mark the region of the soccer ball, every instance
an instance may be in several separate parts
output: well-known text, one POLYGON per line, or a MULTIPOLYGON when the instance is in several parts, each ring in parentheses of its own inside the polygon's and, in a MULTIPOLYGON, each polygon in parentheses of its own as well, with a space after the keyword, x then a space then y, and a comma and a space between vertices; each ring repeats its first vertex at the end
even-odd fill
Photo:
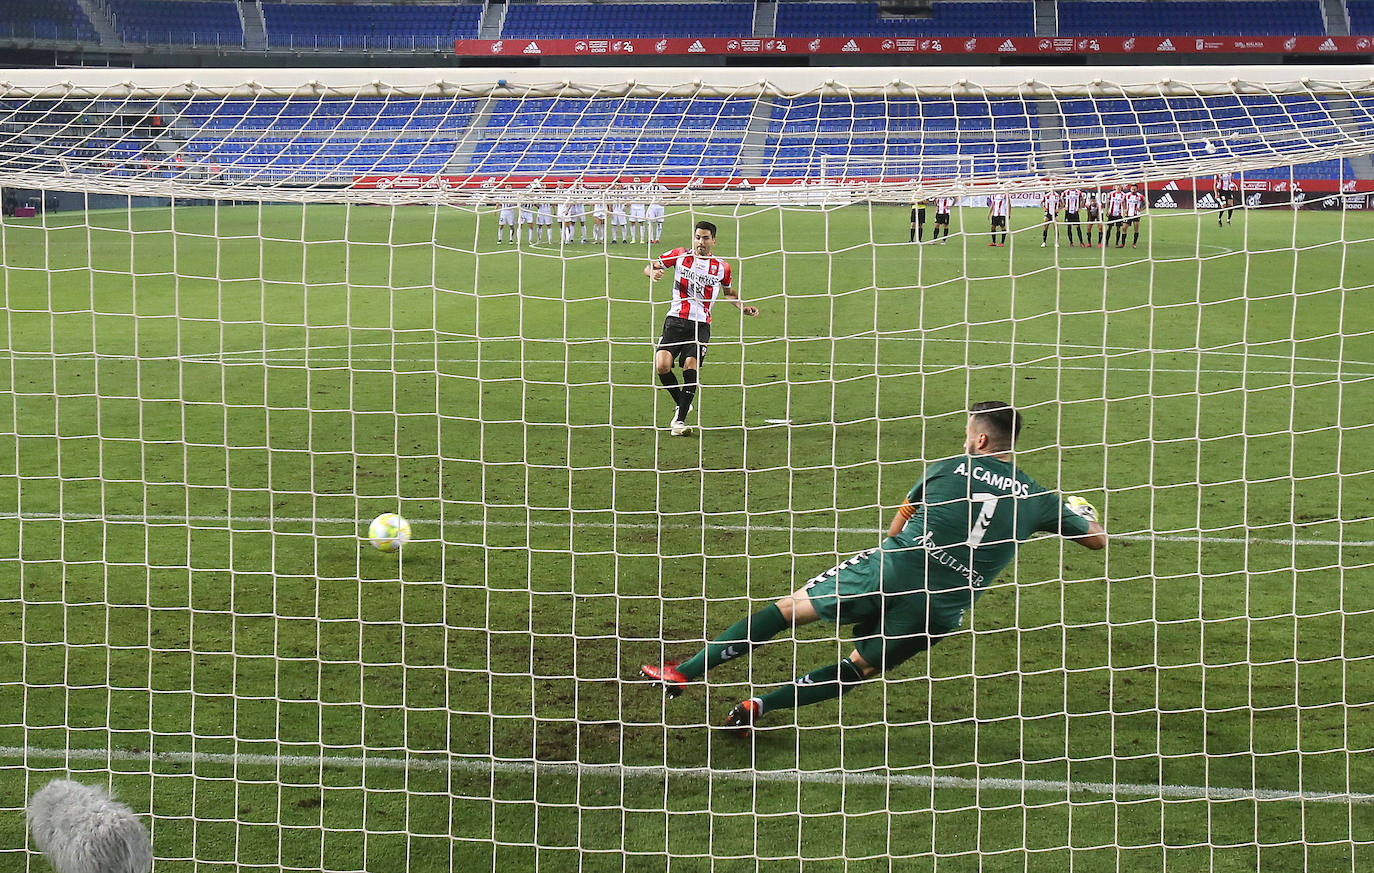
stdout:
POLYGON ((388 513, 379 516, 372 521, 368 530, 368 537, 375 548, 384 552, 390 552, 397 551, 408 542, 411 536, 411 527, 408 521, 396 513, 388 513))
POLYGON ((1205 150, 1208 154, 1212 154, 1216 152, 1217 148, 1216 144, 1212 141, 1206 140, 1203 144, 1205 150))

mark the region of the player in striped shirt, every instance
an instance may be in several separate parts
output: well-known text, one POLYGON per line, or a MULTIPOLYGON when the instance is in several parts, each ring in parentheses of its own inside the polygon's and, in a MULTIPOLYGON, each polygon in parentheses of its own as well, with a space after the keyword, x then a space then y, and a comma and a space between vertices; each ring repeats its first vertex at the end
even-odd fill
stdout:
POLYGON ((1008 194, 1002 193, 994 193, 989 198, 989 215, 992 241, 987 245, 992 246, 1005 246, 1007 235, 1007 222, 1009 202, 1008 194), (1001 232, 1001 243, 996 241, 999 228, 1001 232))
MULTIPOLYGON (((1083 192, 1075 187, 1070 187, 1064 191, 1062 196, 1065 210, 1066 239, 1069 245, 1073 245, 1073 238, 1076 230, 1079 247, 1087 247, 1088 243, 1084 241, 1080 215, 1083 206, 1084 196, 1083 192)), ((1088 234, 1091 238, 1091 227, 1088 234)))
MULTIPOLYGON (((1224 202, 1226 214, 1226 224, 1231 225, 1234 211, 1240 199, 1240 183, 1234 173, 1227 171, 1219 175, 1222 197, 1219 202, 1224 202)), ((1221 227, 1221 214, 1219 210, 1218 215, 1218 223, 1221 227)))
POLYGON ((1124 245, 1125 229, 1133 229, 1132 249, 1137 247, 1140 233, 1140 227, 1141 213, 1144 206, 1144 196, 1133 183, 1125 195, 1124 208, 1123 247, 1124 245))
POLYGON ((1120 185, 1116 185, 1107 196, 1105 212, 1107 225, 1106 242, 1110 244, 1115 240, 1116 248, 1124 245, 1125 234, 1123 220, 1123 215, 1125 204, 1125 194, 1120 185))
MULTIPOLYGON (((1046 247, 1051 230, 1057 222, 1060 201, 1060 197, 1057 192, 1050 190, 1041 195, 1041 203, 1044 214, 1042 230, 1042 247, 1046 247)), ((1058 246, 1057 228, 1053 232, 1058 246)))
POLYGON ((682 436, 690 433, 686 420, 698 388, 698 371, 705 358, 710 336, 711 309, 720 295, 727 299, 746 316, 758 316, 758 307, 743 305, 733 284, 730 263, 713 255, 717 237, 717 227, 709 221, 697 221, 694 231, 692 248, 676 248, 662 255, 645 267, 644 272, 653 282, 661 278, 669 267, 674 269, 673 298, 655 354, 655 367, 659 380, 676 403, 676 411, 670 426, 670 435, 682 436), (682 364, 682 388, 673 370, 675 360, 682 364))
POLYGON ((935 199, 935 225, 932 238, 932 242, 938 239, 942 245, 948 242, 943 238, 949 236, 951 212, 955 201, 953 197, 940 197, 935 199))

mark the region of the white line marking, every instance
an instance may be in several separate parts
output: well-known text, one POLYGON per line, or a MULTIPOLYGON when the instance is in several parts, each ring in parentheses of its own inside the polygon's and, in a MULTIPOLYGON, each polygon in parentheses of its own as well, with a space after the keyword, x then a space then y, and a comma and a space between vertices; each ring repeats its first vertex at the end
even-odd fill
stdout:
MULTIPOLYGON (((705 523, 698 525, 663 523, 572 521, 565 523, 534 519, 520 522, 503 520, 411 518, 412 526, 528 528, 631 530, 657 531, 664 529, 710 530, 725 532, 811 533, 871 534, 876 537, 881 532, 877 526, 870 528, 815 526, 740 525, 705 523)), ((128 523, 213 524, 217 528, 236 524, 261 525, 264 531, 281 524, 342 525, 360 526, 365 519, 310 516, 230 516, 158 514, 93 514, 38 512, 0 513, 0 520, 41 521, 128 523)), ((1110 535, 1113 539, 1131 541, 1333 547, 1373 547, 1374 540, 1339 540, 1219 536, 1175 533, 1123 533, 1110 535)), ((596 510, 578 513, 585 514, 607 512, 612 510, 596 510)), ((542 515, 553 510, 530 510, 542 515)))
MULTIPOLYGON (((638 347, 656 342, 656 335, 606 337, 544 337, 501 336, 476 338, 442 337, 420 340, 243 349, 172 355, 116 354, 98 353, 87 350, 59 353, 43 350, 0 349, 0 357, 46 359, 170 361, 211 363, 241 356, 264 358, 333 350, 369 349, 414 346, 429 347, 516 342, 534 345, 606 344, 638 347)), ((898 342, 1076 350, 1092 354, 1067 356, 1069 360, 1092 356, 1116 357, 1135 354, 1235 357, 1250 360, 1269 360, 1374 367, 1374 361, 1266 353, 1246 350, 1236 351, 1197 348, 1143 348, 1097 345, 894 335, 877 337, 863 333, 838 337, 798 337, 792 342, 865 342, 877 339, 882 342, 898 342)), ((332 361, 386 362, 395 358, 389 355, 365 358, 351 354, 347 357, 322 359, 332 361)), ((794 361, 789 362, 798 365, 870 365, 831 361, 794 361)), ((741 338, 745 345, 779 341, 778 337, 741 338)), ((494 363, 519 363, 523 361, 500 361, 487 358, 482 360, 494 363)), ((478 359, 444 357, 452 361, 473 361, 478 359)), ((773 361, 749 361, 766 365, 780 365, 773 361)), ((331 329, 354 329, 341 324, 331 329)), ((377 330, 368 328, 355 328, 361 331, 377 330)), ((964 366, 964 361, 949 366, 964 366)), ((242 363, 261 363, 254 360, 242 363)))
MULTIPOLYGON (((762 367, 859 368, 866 372, 892 371, 887 375, 1011 369, 1058 372, 1077 371, 1118 373, 1244 375, 1276 377, 1309 376, 1351 382, 1374 378, 1374 372, 1319 370, 1240 369, 1160 366, 1128 367, 1105 360, 1099 365, 1047 364, 994 362, 983 364, 968 362, 930 363, 903 362, 897 363, 831 361, 776 361, 745 358, 741 361, 723 360, 716 366, 740 363, 762 367)), ((531 365, 594 365, 642 368, 644 363, 635 361, 609 361, 605 358, 581 359, 575 357, 542 359, 426 357, 379 356, 324 357, 312 354, 307 358, 279 356, 273 354, 251 359, 229 360, 212 357, 182 356, 157 357, 100 355, 100 360, 155 361, 233 367, 289 366, 317 368, 331 366, 380 366, 389 369, 406 364, 423 364, 425 369, 402 369, 393 371, 410 375, 438 372, 436 364, 531 365)), ((16 357, 31 360, 93 360, 93 356, 81 353, 55 356, 15 352, 16 357)))
POLYGON ((902 771, 776 770, 722 770, 615 764, 594 764, 454 757, 438 752, 432 757, 351 756, 189 752, 151 752, 110 749, 55 749, 26 746, 0 746, 0 758, 26 761, 30 759, 105 763, 124 762, 192 766, 206 764, 266 767, 276 769, 296 767, 314 770, 330 768, 479 774, 532 774, 607 777, 611 778, 694 779, 748 783, 898 786, 903 788, 985 790, 1063 794, 1088 794, 1168 799, 1284 801, 1349 805, 1374 803, 1374 794, 1322 791, 1158 784, 1091 782, 917 774, 902 771))

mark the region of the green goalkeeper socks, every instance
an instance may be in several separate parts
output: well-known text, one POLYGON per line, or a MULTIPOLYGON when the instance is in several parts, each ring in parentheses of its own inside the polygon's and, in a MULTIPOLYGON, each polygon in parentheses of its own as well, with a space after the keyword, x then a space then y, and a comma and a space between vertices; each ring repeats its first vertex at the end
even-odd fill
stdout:
POLYGON ((858 667, 846 658, 837 664, 823 667, 805 674, 794 682, 777 689, 759 698, 764 712, 803 706, 836 698, 849 691, 863 680, 863 675, 858 667))
POLYGON ((695 679, 725 662, 748 654, 754 646, 770 639, 789 627, 789 623, 775 603, 752 615, 735 623, 698 653, 678 667, 679 671, 690 679, 695 679))

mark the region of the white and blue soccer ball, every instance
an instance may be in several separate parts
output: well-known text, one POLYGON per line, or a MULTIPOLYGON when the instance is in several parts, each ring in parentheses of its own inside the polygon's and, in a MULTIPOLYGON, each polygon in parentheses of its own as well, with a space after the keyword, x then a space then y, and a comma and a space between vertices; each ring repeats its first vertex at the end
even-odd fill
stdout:
POLYGON ((412 533, 410 523, 397 513, 388 513, 377 516, 371 523, 368 530, 368 537, 373 546, 382 552, 394 552, 400 550, 410 539, 412 533))

